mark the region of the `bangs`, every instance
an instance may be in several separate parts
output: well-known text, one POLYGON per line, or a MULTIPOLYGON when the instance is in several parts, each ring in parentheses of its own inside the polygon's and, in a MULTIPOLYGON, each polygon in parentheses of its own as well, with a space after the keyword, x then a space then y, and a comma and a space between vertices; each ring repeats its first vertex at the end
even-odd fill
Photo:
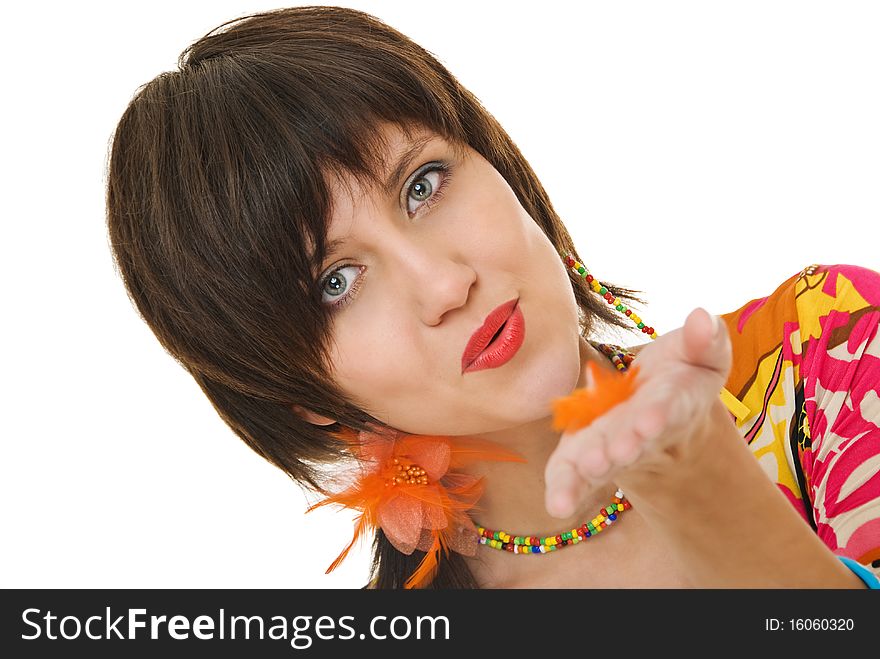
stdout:
POLYGON ((306 294, 327 251, 327 234, 332 212, 331 181, 347 187, 350 179, 366 190, 380 189, 389 166, 389 149, 382 128, 394 124, 411 144, 422 131, 444 138, 460 154, 468 142, 454 103, 436 72, 423 70, 404 60, 390 71, 388 53, 372 57, 367 49, 355 59, 322 58, 322 53, 289 38, 273 45, 272 52, 226 54, 222 57, 206 57, 196 48, 183 61, 183 74, 173 80, 179 88, 166 96, 188 107, 173 114, 190 119, 202 116, 201 125, 189 125, 175 139, 188 139, 198 143, 207 197, 217 199, 235 226, 238 237, 254 245, 264 244, 265 236, 286 232, 290 239, 282 247, 288 267, 293 264, 299 289, 306 294))
POLYGON ((239 388, 256 393, 268 391, 267 375, 288 373, 292 353, 298 354, 301 366, 315 375, 326 374, 333 314, 324 303, 315 277, 328 252, 327 235, 333 209, 333 183, 355 181, 366 191, 381 188, 392 157, 384 128, 395 126, 412 142, 421 132, 441 137, 460 154, 469 143, 467 101, 454 81, 413 43, 390 51, 372 38, 346 44, 342 28, 329 39, 327 30, 290 23, 276 35, 269 29, 251 28, 243 21, 234 40, 217 33, 200 39, 180 56, 180 70, 159 75, 140 89, 121 118, 114 141, 110 168, 130 175, 116 177, 108 189, 108 203, 121 217, 144 218, 138 226, 120 227, 133 237, 120 236, 118 247, 140 262, 128 272, 128 283, 145 315, 166 329, 167 349, 200 371, 222 377, 215 365, 242 358, 241 371, 233 376, 239 388), (269 326, 278 328, 270 348, 264 329, 269 326), (248 344, 260 353, 245 357, 248 344))

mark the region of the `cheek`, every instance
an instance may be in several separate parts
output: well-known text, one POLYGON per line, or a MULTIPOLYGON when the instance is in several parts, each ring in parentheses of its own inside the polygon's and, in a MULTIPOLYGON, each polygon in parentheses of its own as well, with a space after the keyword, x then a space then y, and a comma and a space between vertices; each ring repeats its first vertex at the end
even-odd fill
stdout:
POLYGON ((480 242, 494 266, 509 270, 519 279, 525 279, 530 289, 545 290, 550 284, 557 285, 565 282, 564 266, 553 245, 536 222, 519 203, 512 191, 507 194, 498 194, 493 202, 492 210, 485 208, 486 217, 492 218, 480 242))
POLYGON ((382 323, 358 323, 355 330, 347 329, 337 334, 336 348, 333 352, 334 378, 341 388, 358 400, 376 402, 386 401, 391 397, 399 397, 413 389, 413 383, 419 379, 419 373, 424 372, 424 350, 420 350, 410 338, 397 334, 391 328, 395 325, 386 321, 382 323))

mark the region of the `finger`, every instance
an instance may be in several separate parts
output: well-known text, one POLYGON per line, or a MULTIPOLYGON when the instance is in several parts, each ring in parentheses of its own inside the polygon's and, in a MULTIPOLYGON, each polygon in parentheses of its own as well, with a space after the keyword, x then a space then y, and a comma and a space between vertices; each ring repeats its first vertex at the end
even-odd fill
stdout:
POLYGON ((682 335, 683 344, 682 348, 685 361, 692 364, 713 370, 726 379, 731 368, 732 354, 730 347, 730 341, 726 325, 721 318, 710 313, 702 307, 698 307, 689 314, 685 322, 682 335))
POLYGON ((640 438, 632 431, 622 433, 609 445, 608 450, 609 457, 616 465, 623 466, 629 466, 635 462, 642 452, 642 442, 640 438))
POLYGON ((581 429, 570 435, 563 435, 557 448, 548 462, 547 474, 551 472, 551 463, 558 461, 567 463, 572 466, 582 481, 588 481, 604 474, 611 466, 605 448, 607 434, 603 418, 592 422, 587 428, 581 429))
MULTIPOLYGON (((581 442, 581 447, 577 455, 576 463, 578 472, 582 479, 589 480, 595 480, 605 475, 611 467, 611 461, 606 449, 606 442, 603 434, 592 437, 581 442)), ((592 435, 596 435, 596 430, 594 430, 592 435)))
POLYGON ((552 465, 549 461, 545 475, 546 482, 545 507, 550 515, 561 518, 567 517, 573 514, 576 504, 581 481, 574 466, 570 462, 563 460, 557 460, 552 465))
POLYGON ((599 435, 604 439, 593 446, 585 447, 579 457, 579 470, 582 478, 597 481, 608 476, 610 471, 619 467, 627 467, 635 463, 642 454, 649 441, 661 433, 663 420, 654 407, 649 407, 639 414, 637 422, 615 427, 611 435, 599 435))
POLYGON ((708 356, 708 351, 714 338, 717 326, 713 316, 701 306, 690 312, 685 321, 683 329, 683 350, 686 361, 702 366, 704 361, 708 356))
POLYGON ((644 445, 650 443, 663 433, 668 424, 670 416, 669 402, 665 400, 659 400, 651 403, 646 406, 633 423, 633 430, 640 445, 644 445))

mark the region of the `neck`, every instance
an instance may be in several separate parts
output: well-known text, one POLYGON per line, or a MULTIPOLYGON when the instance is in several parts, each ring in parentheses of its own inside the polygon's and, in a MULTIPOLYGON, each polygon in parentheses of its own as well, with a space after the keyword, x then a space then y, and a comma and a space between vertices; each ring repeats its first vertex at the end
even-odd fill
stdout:
MULTIPOLYGON (((526 463, 483 462, 471 468, 471 473, 484 476, 484 494, 470 515, 475 523, 489 529, 506 531, 512 535, 548 536, 570 531, 595 517, 601 509, 609 504, 617 488, 613 483, 609 483, 592 492, 582 501, 578 511, 569 518, 555 518, 547 512, 544 502, 545 485, 544 470, 550 456, 557 446, 561 434, 552 429, 552 415, 524 425, 479 436, 499 443, 522 454, 527 459, 526 463)), ((468 558, 471 567, 478 579, 495 584, 516 582, 528 575, 536 575, 549 566, 545 561, 552 560, 558 565, 562 555, 577 552, 584 548, 579 545, 553 552, 553 556, 513 557, 504 552, 482 546, 478 547, 476 556, 468 558)), ((593 361, 603 368, 616 370, 607 357, 591 346, 585 339, 580 338, 581 375, 575 388, 585 387, 586 361, 593 361)), ((601 534, 587 539, 584 544, 597 543, 604 539, 601 534)))

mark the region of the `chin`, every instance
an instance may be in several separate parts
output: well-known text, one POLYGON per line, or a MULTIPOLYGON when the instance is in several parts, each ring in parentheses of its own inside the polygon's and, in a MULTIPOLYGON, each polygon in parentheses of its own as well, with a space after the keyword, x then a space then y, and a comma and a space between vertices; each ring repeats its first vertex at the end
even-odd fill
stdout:
MULTIPOLYGON (((512 388, 505 387, 505 391, 509 391, 513 399, 508 402, 509 410, 517 410, 517 415, 525 420, 541 418, 552 414, 552 400, 571 394, 580 379, 581 361, 579 340, 557 340, 543 345, 537 355, 532 357, 527 366, 524 365, 514 379, 516 380, 512 388)), ((575 332, 575 338, 580 336, 575 332)))

